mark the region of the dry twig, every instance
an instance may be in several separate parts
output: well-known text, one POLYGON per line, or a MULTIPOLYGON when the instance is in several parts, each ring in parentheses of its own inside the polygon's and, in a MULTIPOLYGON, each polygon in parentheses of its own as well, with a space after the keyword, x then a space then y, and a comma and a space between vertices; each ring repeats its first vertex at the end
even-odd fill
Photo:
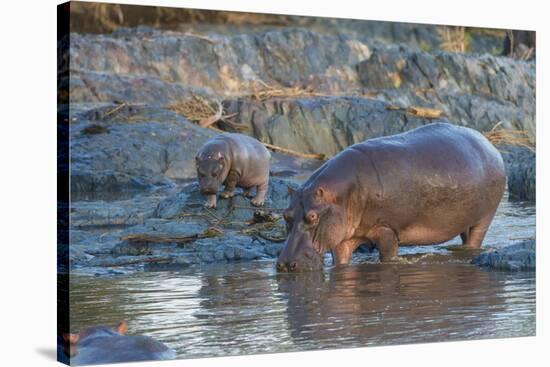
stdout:
POLYGON ((535 152, 534 146, 531 141, 526 131, 522 130, 505 129, 501 128, 502 122, 503 121, 499 121, 490 131, 484 133, 484 135, 491 143, 497 147, 504 145, 515 145, 524 147, 534 152, 535 152))
POLYGON ((193 241, 198 239, 218 236, 224 233, 220 228, 216 227, 208 227, 204 232, 190 235, 159 234, 148 234, 144 233, 130 234, 121 238, 121 240, 125 241, 134 242, 157 243, 173 243, 182 244, 193 241))

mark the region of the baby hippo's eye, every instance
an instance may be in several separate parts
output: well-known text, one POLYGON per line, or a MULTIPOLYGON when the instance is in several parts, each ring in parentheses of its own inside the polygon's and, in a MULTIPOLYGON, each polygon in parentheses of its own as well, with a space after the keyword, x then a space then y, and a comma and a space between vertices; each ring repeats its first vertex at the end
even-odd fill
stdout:
POLYGON ((206 175, 202 172, 200 172, 199 175, 201 178, 205 177, 206 175))
POLYGON ((305 221, 310 224, 315 222, 318 218, 318 214, 315 211, 311 210, 306 214, 305 219, 305 221))
POLYGON ((217 177, 217 172, 212 172, 211 176, 212 174, 212 177, 217 177))

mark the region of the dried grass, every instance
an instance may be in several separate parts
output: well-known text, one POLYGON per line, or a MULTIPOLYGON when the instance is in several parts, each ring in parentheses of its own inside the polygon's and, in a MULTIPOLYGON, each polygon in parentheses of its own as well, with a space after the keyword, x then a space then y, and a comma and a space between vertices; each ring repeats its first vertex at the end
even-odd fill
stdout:
POLYGON ((437 32, 439 36, 440 40, 440 49, 451 52, 460 52, 464 53, 466 50, 468 45, 466 33, 466 28, 462 26, 455 27, 451 26, 442 26, 437 28, 437 32))
POLYGON ((198 122, 202 120, 210 117, 216 114, 215 108, 211 102, 207 100, 203 97, 198 95, 193 95, 190 99, 174 103, 168 106, 168 110, 169 109, 178 114, 186 118, 191 121, 198 122))
POLYGON ((530 139, 528 134, 526 131, 522 130, 505 129, 501 127, 502 122, 498 122, 490 131, 484 133, 484 135, 493 145, 497 147, 505 145, 510 145, 521 146, 535 152, 534 146, 530 139))
POLYGON ((264 101, 271 98, 286 97, 292 97, 296 98, 299 97, 322 96, 329 96, 326 94, 314 92, 312 88, 308 87, 283 87, 279 88, 271 86, 261 80, 256 80, 256 83, 252 85, 253 90, 252 94, 248 97, 253 100, 264 101), (259 90, 257 84, 259 84, 263 87, 259 90))
POLYGON ((218 101, 214 101, 212 102, 201 96, 197 95, 193 95, 189 100, 174 103, 168 106, 169 109, 191 121, 196 122, 203 128, 207 128, 221 120, 235 130, 240 131, 248 130, 248 126, 228 120, 238 114, 223 115, 223 105, 218 101))

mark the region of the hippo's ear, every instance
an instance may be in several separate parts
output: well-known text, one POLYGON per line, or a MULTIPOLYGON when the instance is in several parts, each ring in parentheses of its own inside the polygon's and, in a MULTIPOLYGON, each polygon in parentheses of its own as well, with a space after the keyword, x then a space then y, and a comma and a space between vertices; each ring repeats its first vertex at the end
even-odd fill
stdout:
POLYGON ((122 322, 118 324, 115 328, 115 331, 119 333, 120 334, 124 335, 127 333, 128 329, 128 325, 126 321, 122 321, 122 322))
POLYGON ((334 195, 331 191, 326 189, 322 187, 318 187, 315 193, 315 199, 318 201, 322 201, 331 203, 335 202, 336 199, 334 195))
POLYGON ((78 333, 64 333, 62 336, 63 340, 67 343, 71 344, 75 344, 79 342, 80 336, 78 333))

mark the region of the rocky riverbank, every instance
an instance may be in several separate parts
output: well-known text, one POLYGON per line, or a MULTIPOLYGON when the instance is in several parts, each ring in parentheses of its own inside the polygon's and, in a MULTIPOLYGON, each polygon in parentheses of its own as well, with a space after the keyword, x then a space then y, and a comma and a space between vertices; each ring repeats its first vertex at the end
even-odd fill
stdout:
POLYGON ((525 270, 534 271, 536 268, 536 241, 533 239, 527 240, 495 250, 490 250, 481 254, 473 259, 471 263, 484 267, 492 269, 514 271, 525 270))
MULTIPOLYGON (((202 29, 194 25, 186 29, 121 28, 110 34, 73 34, 60 41, 60 85, 69 87, 70 94, 59 93, 59 114, 70 123, 71 189, 71 247, 64 254, 73 266, 94 268, 179 267, 212 262, 275 258, 284 240, 284 227, 278 214, 287 204, 287 186, 296 185, 323 162, 281 153, 273 153, 271 186, 265 211, 255 214, 243 196, 221 201, 217 211, 206 211, 193 181, 195 177, 194 156, 199 147, 217 131, 199 127, 195 118, 176 107, 198 98, 211 102, 213 116, 217 104, 222 106, 222 119, 214 125, 220 130, 244 132, 262 141, 303 154, 321 154, 328 158, 351 144, 370 138, 394 134, 443 119, 487 133, 498 123, 500 127, 525 132, 531 144, 535 144, 535 63, 489 54, 489 40, 475 37, 473 53, 466 54, 442 51, 428 26, 392 25, 392 37, 384 39, 381 29, 351 22, 343 28, 292 22, 283 26, 247 28, 246 33, 241 27, 219 26, 202 29), (438 112, 436 117, 412 113, 409 106, 428 108, 438 112)), ((535 153, 526 146, 500 146, 507 168, 510 200, 535 201, 535 153)))

